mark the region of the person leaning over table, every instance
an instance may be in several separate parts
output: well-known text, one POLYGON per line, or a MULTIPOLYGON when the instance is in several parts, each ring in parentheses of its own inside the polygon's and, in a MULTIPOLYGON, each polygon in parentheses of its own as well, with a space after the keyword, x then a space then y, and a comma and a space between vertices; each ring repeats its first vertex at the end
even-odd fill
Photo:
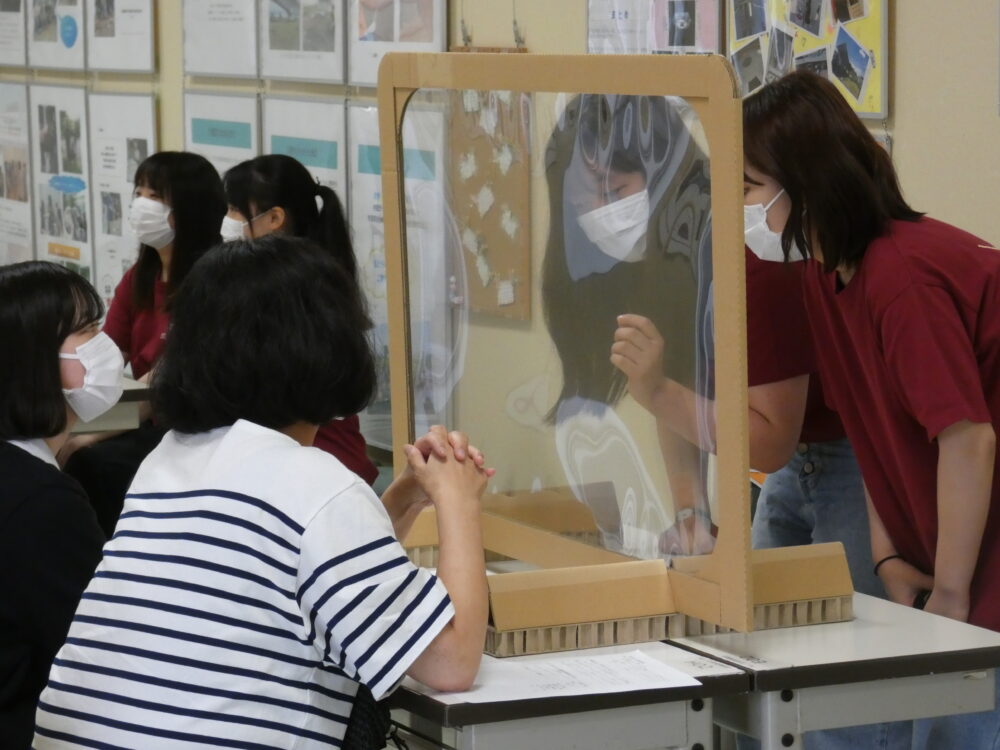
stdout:
MULTIPOLYGON (((804 299, 827 401, 839 413, 859 461, 868 493, 873 559, 891 600, 994 630, 1000 630, 1000 481, 995 470, 997 451, 996 428, 1000 418, 1000 253, 985 240, 913 210, 904 200, 892 162, 829 80, 799 71, 769 85, 744 103, 744 141, 749 191, 762 202, 782 191, 788 220, 775 228, 787 253, 797 248, 808 256, 804 280, 804 299)), ((1000 748, 1000 708, 992 712, 914 721, 913 748, 1000 748)))

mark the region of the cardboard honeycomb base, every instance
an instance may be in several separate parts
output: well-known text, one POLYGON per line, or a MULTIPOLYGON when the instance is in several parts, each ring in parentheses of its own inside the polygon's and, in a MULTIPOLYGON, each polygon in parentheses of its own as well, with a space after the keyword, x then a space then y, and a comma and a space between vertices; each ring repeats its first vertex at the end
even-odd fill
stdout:
MULTIPOLYGON (((556 652, 615 645, 624 645, 682 637, 731 632, 726 628, 680 613, 660 616, 498 632, 493 626, 488 626, 484 653, 496 657, 505 657, 556 652)), ((754 608, 754 630, 760 630, 847 621, 853 618, 852 596, 844 596, 784 603, 759 605, 754 608)))

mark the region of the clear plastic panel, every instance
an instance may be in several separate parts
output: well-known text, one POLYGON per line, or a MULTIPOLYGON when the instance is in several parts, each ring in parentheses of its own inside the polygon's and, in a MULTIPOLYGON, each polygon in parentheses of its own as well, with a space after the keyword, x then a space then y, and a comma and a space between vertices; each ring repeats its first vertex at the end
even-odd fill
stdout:
POLYGON ((416 433, 437 420, 467 432, 497 470, 485 502, 488 510, 633 557, 650 558, 709 553, 714 545, 713 362, 710 180, 706 140, 695 111, 681 98, 490 91, 422 91, 410 102, 403 121, 404 165, 416 433))

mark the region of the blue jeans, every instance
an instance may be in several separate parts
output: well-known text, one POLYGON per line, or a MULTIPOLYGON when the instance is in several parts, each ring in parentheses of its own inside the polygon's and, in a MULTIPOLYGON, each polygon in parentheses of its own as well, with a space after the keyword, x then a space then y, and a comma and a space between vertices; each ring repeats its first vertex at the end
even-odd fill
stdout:
MULTIPOLYGON (((928 719, 914 720, 912 750, 937 750, 941 748, 966 748, 977 750, 1000 750, 1000 708, 995 707, 993 711, 928 719)), ((995 672, 997 695, 1000 696, 1000 669, 995 672)))
MULTIPOLYGON (((844 439, 825 443, 801 444, 793 458, 782 469, 768 476, 759 497, 752 527, 753 548, 768 548, 837 541, 843 543, 855 590, 887 599, 881 583, 873 573, 866 503, 860 470, 848 441, 844 439)), ((901 750, 910 748, 912 722, 905 721, 809 732, 803 737, 806 750, 901 750)), ((741 736, 736 739, 739 750, 755 750, 761 746, 756 739, 741 736)))
POLYGON ((759 549, 838 541, 843 544, 855 591, 887 599, 882 583, 873 572, 867 511, 861 474, 849 442, 843 439, 824 443, 800 444, 795 455, 783 468, 767 477, 759 497, 752 527, 752 546, 759 549))

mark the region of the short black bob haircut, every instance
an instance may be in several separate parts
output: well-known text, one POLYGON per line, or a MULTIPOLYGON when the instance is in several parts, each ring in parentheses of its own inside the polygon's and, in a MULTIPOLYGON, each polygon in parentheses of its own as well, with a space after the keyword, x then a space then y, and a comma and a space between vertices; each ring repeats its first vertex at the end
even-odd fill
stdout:
POLYGON ((0 439, 35 439, 55 436, 65 430, 67 421, 66 403, 62 389, 58 351, 67 337, 100 322, 104 313, 103 301, 89 282, 77 273, 51 262, 29 261, 0 267, 0 373, 0 439))
POLYGON ((198 433, 230 425, 241 419, 276 430, 301 422, 317 425, 359 412, 371 401, 376 385, 374 359, 367 335, 371 325, 358 285, 329 253, 307 239, 277 233, 257 239, 233 241, 217 247, 196 262, 170 304, 172 317, 164 352, 152 380, 153 411, 162 426, 184 433, 198 433))

